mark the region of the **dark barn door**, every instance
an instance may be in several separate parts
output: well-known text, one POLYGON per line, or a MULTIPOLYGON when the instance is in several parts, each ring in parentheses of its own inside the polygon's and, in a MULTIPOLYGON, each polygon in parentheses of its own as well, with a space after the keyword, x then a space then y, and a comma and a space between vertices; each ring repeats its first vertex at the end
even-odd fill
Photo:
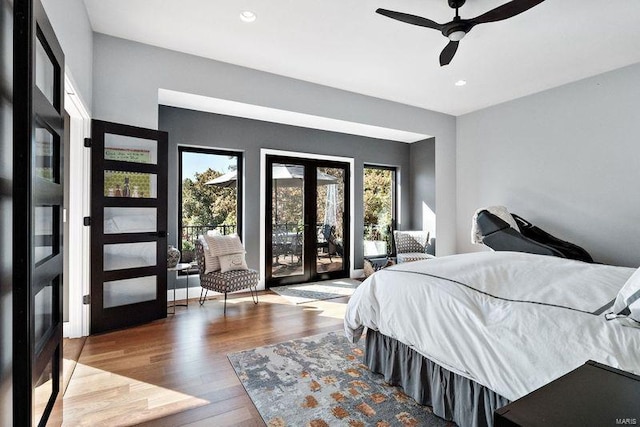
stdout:
POLYGON ((60 393, 62 349, 62 291, 63 252, 62 248, 63 190, 64 94, 64 56, 40 1, 14 1, 14 175, 15 179, 13 191, 14 205, 13 220, 14 270, 13 331, 13 396, 14 426, 45 425, 54 408, 61 410, 61 397, 60 393))
POLYGON ((160 131, 95 120, 92 124, 91 278, 91 334, 130 326, 166 317, 167 307, 167 180, 168 133, 160 131))

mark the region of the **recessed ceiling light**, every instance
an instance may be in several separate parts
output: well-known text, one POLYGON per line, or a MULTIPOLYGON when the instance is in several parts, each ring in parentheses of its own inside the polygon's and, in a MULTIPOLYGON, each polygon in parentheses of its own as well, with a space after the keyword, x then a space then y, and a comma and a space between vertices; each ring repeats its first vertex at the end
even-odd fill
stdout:
POLYGON ((467 82, 466 80, 457 80, 459 81, 455 82, 455 86, 462 87, 460 86, 464 86, 468 83, 467 82))
POLYGON ((254 12, 250 11, 242 11, 240 14, 240 19, 244 22, 249 22, 247 23, 253 22, 255 21, 257 16, 256 15, 254 12))

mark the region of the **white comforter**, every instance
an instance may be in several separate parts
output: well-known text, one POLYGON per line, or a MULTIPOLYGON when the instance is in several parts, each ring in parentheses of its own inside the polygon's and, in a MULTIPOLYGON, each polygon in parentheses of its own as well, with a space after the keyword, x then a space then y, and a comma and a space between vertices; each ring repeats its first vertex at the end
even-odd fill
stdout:
POLYGON ((605 320, 603 307, 611 302, 635 269, 590 264, 553 257, 509 252, 486 252, 443 257, 431 260, 401 264, 377 272, 359 286, 349 301, 345 318, 345 333, 355 343, 366 327, 403 342, 446 369, 478 382, 510 400, 515 400, 583 364, 590 359, 640 375, 640 329, 627 327, 618 322, 605 320))

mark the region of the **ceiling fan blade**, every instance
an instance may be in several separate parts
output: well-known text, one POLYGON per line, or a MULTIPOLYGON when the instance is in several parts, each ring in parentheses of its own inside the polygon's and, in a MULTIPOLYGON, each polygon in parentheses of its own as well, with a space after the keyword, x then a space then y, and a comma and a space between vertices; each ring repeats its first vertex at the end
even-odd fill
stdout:
POLYGON ((377 13, 396 20, 414 25, 430 28, 442 31, 443 25, 435 22, 426 18, 421 17, 414 15, 379 8, 375 11, 377 13))
POLYGON ((475 18, 468 20, 477 24, 482 23, 495 22, 510 18, 519 14, 543 2, 545 0, 512 0, 512 1, 493 9, 475 18))
POLYGON ((450 41, 440 54, 440 65, 443 66, 449 64, 453 58, 458 48, 459 42, 455 41, 450 41))

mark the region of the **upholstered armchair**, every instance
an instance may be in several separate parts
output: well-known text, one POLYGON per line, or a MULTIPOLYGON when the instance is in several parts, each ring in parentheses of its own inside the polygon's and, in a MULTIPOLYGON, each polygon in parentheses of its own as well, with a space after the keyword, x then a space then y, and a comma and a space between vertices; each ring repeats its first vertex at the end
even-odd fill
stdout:
POLYGON ((250 291, 254 304, 258 303, 257 287, 259 280, 259 273, 255 270, 250 269, 226 271, 226 272, 219 271, 206 272, 205 255, 205 249, 202 242, 199 238, 196 242, 196 257, 198 266, 200 282, 202 288, 199 302, 201 306, 205 303, 208 291, 213 291, 223 293, 225 297, 224 306, 224 313, 226 316, 226 309, 227 293, 247 289, 250 291))
POLYGON ((394 240, 396 251, 396 255, 397 263, 409 262, 427 259, 435 258, 435 255, 429 254, 430 242, 430 233, 427 231, 400 231, 396 230, 394 233, 394 240))

